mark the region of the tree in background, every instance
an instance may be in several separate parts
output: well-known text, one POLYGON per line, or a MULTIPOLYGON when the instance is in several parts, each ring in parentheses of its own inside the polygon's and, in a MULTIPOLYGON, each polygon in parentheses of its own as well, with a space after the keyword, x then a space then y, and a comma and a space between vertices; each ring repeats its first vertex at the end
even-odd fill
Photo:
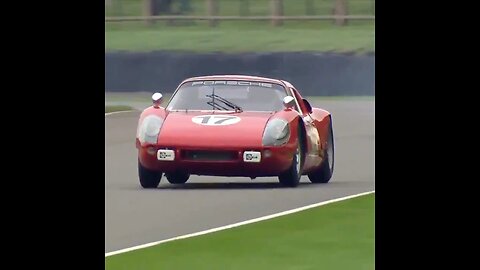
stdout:
POLYGON ((192 10, 190 0, 149 0, 153 2, 153 15, 162 15, 177 14, 181 14, 186 13, 192 10), (172 5, 178 3, 178 10, 173 10, 172 5))
POLYGON ((191 11, 192 11, 191 2, 191 0, 180 0, 180 13, 187 13, 191 11))
POLYGON ((153 3, 153 15, 171 14, 171 7, 173 0, 154 0, 153 3))
POLYGON ((250 4, 249 0, 240 0, 239 4, 239 14, 242 16, 249 16, 250 14, 250 4))
MULTIPOLYGON (((347 0, 335 0, 334 10, 333 11, 334 15, 343 16, 349 15, 348 14, 348 5, 347 0)), ((349 22, 344 18, 338 18, 335 20, 335 24, 340 25, 345 25, 349 22)))

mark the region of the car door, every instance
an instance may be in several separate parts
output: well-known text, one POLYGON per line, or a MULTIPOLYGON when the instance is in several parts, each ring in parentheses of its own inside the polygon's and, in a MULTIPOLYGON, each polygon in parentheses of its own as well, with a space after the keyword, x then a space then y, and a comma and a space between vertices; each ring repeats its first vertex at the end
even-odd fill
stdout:
POLYGON ((301 116, 305 126, 306 131, 307 149, 305 157, 304 165, 303 170, 307 171, 312 168, 317 166, 321 161, 320 150, 320 137, 316 126, 314 120, 308 112, 307 108, 303 102, 302 98, 298 92, 295 88, 291 87, 290 89, 292 96, 296 99, 296 104, 295 108, 301 116))

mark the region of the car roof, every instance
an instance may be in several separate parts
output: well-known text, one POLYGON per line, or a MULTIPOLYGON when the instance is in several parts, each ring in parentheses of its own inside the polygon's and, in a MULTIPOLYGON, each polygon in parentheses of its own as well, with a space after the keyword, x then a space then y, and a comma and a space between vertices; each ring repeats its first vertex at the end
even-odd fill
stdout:
POLYGON ((291 84, 287 82, 282 80, 264 77, 255 76, 239 75, 212 75, 208 76, 204 76, 192 77, 184 80, 181 84, 188 82, 194 81, 205 80, 238 80, 255 81, 271 83, 279 84, 288 87, 290 87, 291 84))

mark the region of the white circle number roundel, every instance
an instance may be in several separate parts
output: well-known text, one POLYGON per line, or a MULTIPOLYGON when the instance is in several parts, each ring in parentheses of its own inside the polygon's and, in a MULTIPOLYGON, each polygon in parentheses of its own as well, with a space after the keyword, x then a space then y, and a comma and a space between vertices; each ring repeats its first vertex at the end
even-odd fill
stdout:
POLYGON ((230 125, 238 123, 241 120, 240 117, 228 115, 199 115, 201 116, 196 116, 192 118, 192 121, 197 124, 204 125, 216 126, 223 125, 230 125))

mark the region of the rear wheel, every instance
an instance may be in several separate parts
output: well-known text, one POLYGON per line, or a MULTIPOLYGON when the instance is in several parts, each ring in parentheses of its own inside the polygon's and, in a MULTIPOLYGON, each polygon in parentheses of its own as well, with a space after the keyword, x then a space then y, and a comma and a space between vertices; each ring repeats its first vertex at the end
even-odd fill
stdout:
POLYGON ((172 173, 165 173, 165 175, 169 183, 174 184, 183 184, 187 182, 190 176, 190 174, 185 172, 176 172, 172 173))
POLYGON ((161 180, 162 176, 162 172, 161 172, 150 170, 142 166, 142 165, 139 160, 138 163, 138 170, 140 183, 143 188, 157 188, 161 180))
POLYGON ((303 154, 301 144, 299 141, 297 144, 297 149, 294 155, 292 164, 290 168, 285 172, 280 175, 279 176, 279 181, 282 185, 290 187, 295 187, 299 184, 301 176, 301 169, 303 162, 303 154))
POLYGON ((331 178, 333 174, 334 166, 334 144, 333 133, 332 122, 330 121, 328 137, 327 145, 327 149, 325 151, 325 159, 317 170, 307 175, 312 183, 328 183, 331 178))

